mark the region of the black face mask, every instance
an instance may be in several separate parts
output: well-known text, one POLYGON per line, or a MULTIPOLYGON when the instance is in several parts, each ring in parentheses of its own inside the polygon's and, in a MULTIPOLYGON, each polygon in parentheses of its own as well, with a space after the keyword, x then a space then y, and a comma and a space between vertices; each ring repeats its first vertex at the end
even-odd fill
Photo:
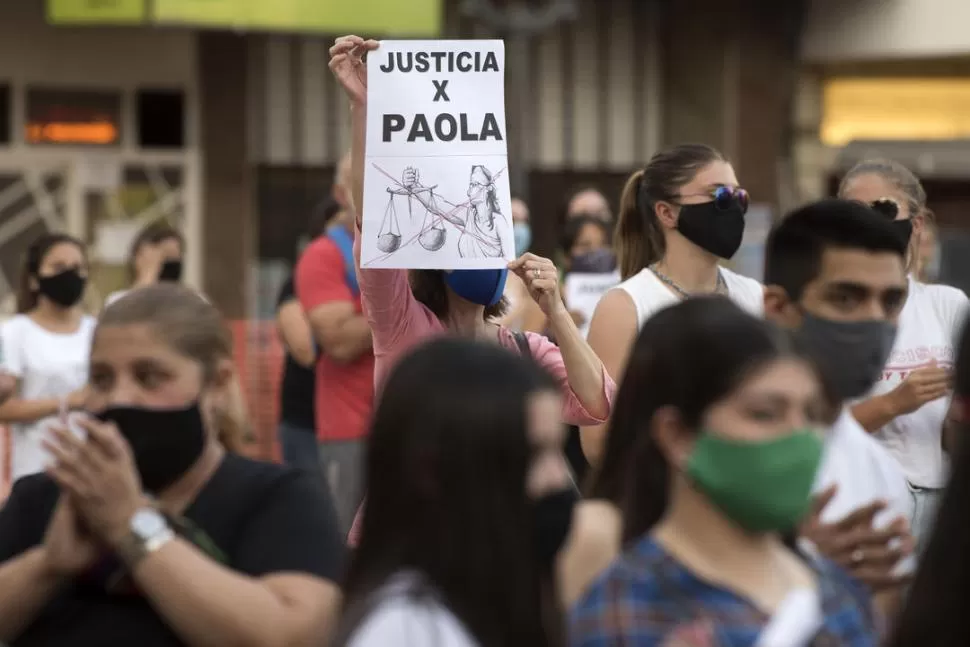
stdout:
POLYGON ((183 261, 176 259, 164 261, 159 272, 159 281, 177 282, 181 279, 183 268, 183 261))
POLYGON ((578 494, 574 489, 570 488, 546 494, 533 503, 534 516, 534 536, 536 556, 541 568, 548 570, 552 569, 556 556, 566 540, 571 526, 574 507, 578 499, 578 494))
POLYGON ((51 276, 38 276, 38 292, 46 297, 59 306, 67 308, 75 305, 81 300, 86 284, 86 280, 77 269, 68 269, 51 276))
POLYGON ((738 250, 742 241, 745 225, 745 212, 741 205, 734 202, 726 208, 721 207, 714 201, 705 203, 681 205, 677 228, 684 237, 702 249, 723 259, 730 259, 738 250))
POLYGON ((183 409, 155 409, 136 407, 125 407, 109 408, 96 416, 103 421, 115 423, 130 446, 145 491, 156 494, 172 484, 192 467, 201 455, 205 446, 206 434, 201 412, 196 402, 183 409))

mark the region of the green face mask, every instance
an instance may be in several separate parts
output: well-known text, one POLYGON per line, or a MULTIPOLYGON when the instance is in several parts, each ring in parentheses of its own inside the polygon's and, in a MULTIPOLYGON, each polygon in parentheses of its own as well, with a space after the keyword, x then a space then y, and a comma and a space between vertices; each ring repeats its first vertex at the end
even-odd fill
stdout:
POLYGON ((729 439, 704 431, 697 440, 687 465, 687 474, 697 487, 722 511, 738 525, 750 532, 786 531, 794 528, 807 512, 816 472, 823 453, 823 441, 814 429, 799 429, 780 438, 759 442, 748 442, 729 439))

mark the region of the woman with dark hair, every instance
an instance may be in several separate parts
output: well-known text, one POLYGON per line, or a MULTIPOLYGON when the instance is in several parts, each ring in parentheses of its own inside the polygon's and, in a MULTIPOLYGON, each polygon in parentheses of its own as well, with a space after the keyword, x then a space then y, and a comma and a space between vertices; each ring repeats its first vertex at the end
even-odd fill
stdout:
POLYGON ((768 323, 748 315, 725 298, 695 298, 662 311, 646 322, 632 352, 626 377, 618 395, 603 464, 592 496, 613 502, 621 512, 625 552, 588 588, 571 615, 571 645, 670 645, 688 633, 711 641, 698 644, 765 645, 876 645, 877 639, 866 592, 829 561, 803 561, 784 541, 809 511, 812 487, 823 450, 823 430, 830 412, 816 368, 791 347, 791 339, 768 323))
MULTIPOLYGON (((560 296, 558 271, 551 261, 529 254, 524 255, 505 268, 492 270, 414 270, 409 274, 403 270, 361 268, 359 264, 360 240, 358 235, 354 250, 362 302, 372 333, 375 362, 375 381, 379 391, 390 369, 400 356, 415 345, 432 337, 448 333, 498 344, 512 351, 527 354, 554 376, 563 395, 562 420, 572 424, 597 424, 608 418, 615 384, 575 325, 560 296), (508 271, 513 271, 525 282, 532 297, 543 311, 558 342, 558 347, 542 336, 534 333, 516 334, 492 321, 504 310, 503 290, 508 271)), ((377 41, 367 41, 355 36, 340 37, 331 49, 330 67, 351 100, 352 122, 352 171, 353 199, 359 220, 363 195, 364 148, 367 101, 367 86, 361 75, 365 69, 361 56, 380 47, 377 41)))
MULTIPOLYGON (((732 166, 719 151, 703 144, 684 144, 658 152, 645 167, 632 175, 623 190, 614 240, 623 283, 606 294, 598 304, 589 331, 589 342, 615 379, 620 379, 638 330, 655 312, 690 296, 712 293, 726 295, 751 313, 760 314, 763 309, 763 287, 757 282, 720 266, 720 260, 732 258, 742 242, 748 201, 747 192, 741 189, 732 166)), ((600 459, 606 427, 599 425, 583 429, 583 447, 589 462, 595 465, 600 459)))
POLYGON ((344 611, 336 646, 375 647, 406 643, 409 647, 458 646, 556 645, 560 642, 559 614, 552 596, 552 563, 569 527, 575 497, 562 453, 563 431, 559 421, 560 397, 556 383, 534 364, 492 345, 456 339, 437 339, 414 351, 398 363, 387 381, 373 419, 367 457, 368 508, 363 519, 363 532, 345 583, 344 611))
POLYGON ((967 551, 970 540, 970 524, 966 511, 970 488, 970 443, 965 441, 970 431, 970 326, 964 324, 957 352, 952 412, 954 439, 950 448, 951 466, 949 477, 912 585, 903 608, 895 622, 889 647, 961 647, 970 644, 970 623, 966 618, 966 592, 970 586, 970 562, 967 551))
POLYGON ((96 321, 84 312, 81 304, 87 283, 88 263, 85 249, 80 241, 65 234, 45 234, 33 242, 28 249, 20 273, 16 315, 0 326, 3 372, 16 378, 17 385, 12 396, 0 406, 0 423, 11 425, 12 451, 12 480, 41 471, 47 457, 41 444, 49 424, 66 411, 79 407, 83 403, 91 341, 96 321))
POLYGON ((133 241, 129 254, 127 264, 129 287, 109 294, 105 301, 105 306, 109 305, 126 294, 132 289, 154 284, 161 281, 179 282, 182 277, 185 242, 181 233, 164 219, 149 224, 140 231, 133 241))
POLYGON ((847 172, 839 188, 839 197, 868 204, 889 219, 907 245, 908 293, 898 320, 898 331, 886 368, 867 399, 853 406, 852 414, 864 428, 882 441, 901 465, 913 496, 914 508, 912 527, 919 546, 932 524, 932 518, 946 479, 946 465, 941 434, 947 418, 955 345, 968 310, 967 296, 958 288, 924 283, 918 277, 923 239, 928 223, 927 196, 918 178, 907 167, 890 160, 874 159, 860 162, 847 172))

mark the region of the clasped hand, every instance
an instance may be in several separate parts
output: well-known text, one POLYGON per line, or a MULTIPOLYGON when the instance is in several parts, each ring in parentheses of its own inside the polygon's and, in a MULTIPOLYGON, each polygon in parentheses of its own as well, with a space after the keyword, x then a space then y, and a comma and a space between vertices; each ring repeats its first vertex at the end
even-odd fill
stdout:
POLYGON ((44 544, 51 567, 61 573, 75 572, 88 566, 102 549, 115 547, 128 535, 130 519, 138 509, 149 503, 144 494, 129 446, 113 424, 79 416, 76 421, 86 432, 87 437, 81 440, 64 425, 53 425, 50 429, 50 438, 44 441, 44 446, 54 460, 46 472, 60 486, 61 497, 50 522, 44 544))

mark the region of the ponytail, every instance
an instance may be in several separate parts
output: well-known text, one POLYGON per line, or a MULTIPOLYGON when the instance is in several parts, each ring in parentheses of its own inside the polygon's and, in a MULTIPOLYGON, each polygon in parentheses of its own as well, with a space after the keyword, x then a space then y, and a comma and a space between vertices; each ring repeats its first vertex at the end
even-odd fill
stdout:
POLYGON ((622 277, 625 281, 647 267, 662 260, 666 250, 665 233, 656 215, 655 206, 657 202, 673 200, 678 196, 682 187, 690 182, 701 169, 715 161, 724 161, 724 157, 715 149, 703 144, 682 144, 661 151, 655 154, 644 169, 636 172, 628 179, 621 196, 620 210, 614 240, 622 277))
POLYGON ((614 244, 622 279, 625 280, 635 275, 645 268, 661 259, 665 250, 665 241, 651 204, 645 199, 641 203, 641 198, 644 170, 641 169, 633 173, 627 181, 621 195, 619 212, 614 237, 614 244), (641 211, 641 205, 647 208, 645 213, 641 211))

